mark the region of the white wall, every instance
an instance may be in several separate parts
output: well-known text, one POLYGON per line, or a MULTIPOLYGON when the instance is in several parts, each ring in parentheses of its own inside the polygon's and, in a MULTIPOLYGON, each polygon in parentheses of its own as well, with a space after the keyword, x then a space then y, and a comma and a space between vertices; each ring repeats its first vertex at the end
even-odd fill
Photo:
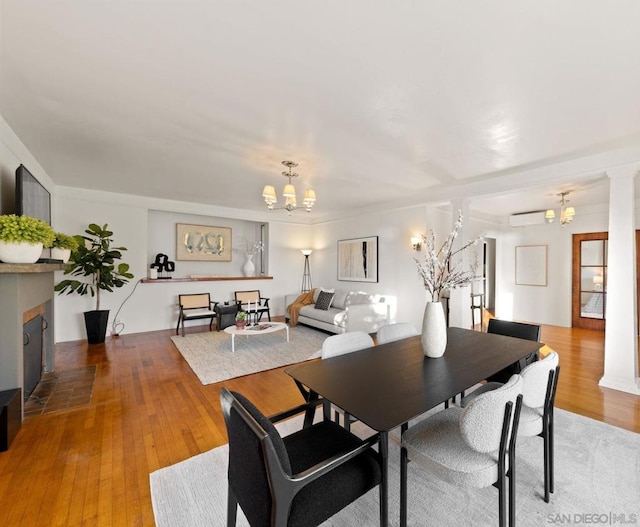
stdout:
MULTIPOLYGON (((122 260, 130 264, 135 279, 125 286, 101 297, 101 308, 110 310, 109 331, 121 304, 131 295, 117 316, 125 325, 124 333, 141 332, 175 327, 177 319, 177 295, 181 293, 210 292, 214 300, 224 301, 233 298, 233 290, 260 289, 263 295, 271 298, 272 315, 284 315, 284 294, 299 291, 304 259, 298 249, 308 247, 310 226, 273 222, 269 223, 269 270, 274 280, 235 281, 175 282, 164 280, 149 284, 137 282, 147 276, 147 269, 158 251, 175 257, 175 222, 232 226, 234 241, 238 229, 240 237, 253 237, 251 223, 219 216, 220 211, 212 207, 87 190, 60 187, 56 197, 58 214, 56 220, 60 230, 71 234, 82 233, 88 223, 108 224, 114 235, 114 244, 128 248, 122 260), (199 214, 190 214, 195 209, 199 214)), ((90 296, 64 295, 56 297, 56 341, 85 339, 83 312, 96 307, 90 296)), ((174 278, 185 277, 191 274, 234 274, 238 276, 245 257, 234 251, 231 263, 213 263, 176 261, 174 278)), ((56 277, 57 282, 64 276, 61 271, 56 277)))
POLYGON ((572 234, 577 233, 608 231, 608 214, 604 207, 583 207, 579 209, 572 223, 562 226, 557 222, 550 224, 515 228, 505 227, 497 237, 496 258, 496 316, 500 318, 570 327, 571 323, 572 262, 572 234), (523 245, 547 245, 547 286, 515 285, 515 247, 523 245))

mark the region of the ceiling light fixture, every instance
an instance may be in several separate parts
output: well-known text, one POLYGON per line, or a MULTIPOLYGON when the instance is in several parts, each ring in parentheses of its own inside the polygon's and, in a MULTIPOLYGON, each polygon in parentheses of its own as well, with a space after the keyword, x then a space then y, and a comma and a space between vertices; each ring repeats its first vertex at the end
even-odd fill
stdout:
MULTIPOLYGON (((570 193, 570 191, 567 191, 556 194, 561 198, 558 202, 561 205, 560 210, 560 224, 563 225, 570 223, 573 219, 575 215, 575 207, 565 205, 570 201, 564 197, 570 193)), ((552 223, 555 219, 555 212, 552 208, 545 211, 545 219, 546 223, 552 223)))
POLYGON ((303 201, 304 209, 297 209, 296 194, 296 190, 292 183, 292 179, 298 177, 297 173, 291 171, 291 169, 297 167, 298 163, 286 160, 281 163, 288 168, 288 171, 282 172, 282 175, 288 178, 288 182, 285 186, 282 193, 285 203, 283 207, 274 207, 274 204, 277 203, 277 196, 274 186, 268 184, 264 187, 262 195, 267 205, 270 210, 278 209, 282 209, 286 210, 290 213, 295 210, 306 210, 306 212, 310 212, 316 200, 316 195, 314 189, 309 189, 305 191, 303 201))

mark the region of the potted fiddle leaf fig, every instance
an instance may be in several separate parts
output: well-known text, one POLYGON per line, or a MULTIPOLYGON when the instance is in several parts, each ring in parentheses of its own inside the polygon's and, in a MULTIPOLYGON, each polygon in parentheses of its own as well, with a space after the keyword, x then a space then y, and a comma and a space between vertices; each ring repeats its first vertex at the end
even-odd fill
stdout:
POLYGON ((7 263, 35 263, 41 255, 43 247, 50 247, 54 238, 54 230, 45 222, 39 219, 27 216, 0 215, 0 261, 7 263))
POLYGON ((82 277, 82 279, 64 279, 55 286, 55 292, 69 294, 74 293, 96 297, 96 309, 84 313, 88 341, 90 344, 104 342, 106 334, 109 310, 100 310, 100 291, 112 291, 125 285, 134 275, 129 272, 129 265, 125 263, 115 263, 122 258, 122 252, 128 249, 124 247, 111 247, 113 232, 109 230, 107 224, 100 226, 91 222, 85 231, 86 235, 80 235, 74 236, 79 245, 71 254, 70 262, 72 267, 65 271, 65 275, 82 277))

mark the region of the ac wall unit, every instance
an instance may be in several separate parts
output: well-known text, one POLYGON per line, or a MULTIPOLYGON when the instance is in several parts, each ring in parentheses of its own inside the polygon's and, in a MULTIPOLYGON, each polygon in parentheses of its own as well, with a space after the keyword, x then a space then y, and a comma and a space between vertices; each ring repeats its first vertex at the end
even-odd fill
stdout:
POLYGON ((545 224, 545 211, 538 211, 534 212, 530 212, 510 215, 509 220, 509 225, 512 227, 518 227, 536 225, 540 225, 545 224))

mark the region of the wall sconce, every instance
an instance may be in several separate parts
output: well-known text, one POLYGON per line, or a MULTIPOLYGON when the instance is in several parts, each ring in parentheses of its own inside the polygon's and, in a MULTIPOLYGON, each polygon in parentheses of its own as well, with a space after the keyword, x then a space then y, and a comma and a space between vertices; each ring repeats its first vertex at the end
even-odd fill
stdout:
POLYGON ((604 280, 602 275, 594 275, 593 278, 594 289, 597 291, 602 291, 603 287, 603 284, 604 280))
POLYGON ((421 237, 412 237, 411 239, 412 249, 415 251, 421 251, 422 249, 422 242, 423 242, 421 237))

